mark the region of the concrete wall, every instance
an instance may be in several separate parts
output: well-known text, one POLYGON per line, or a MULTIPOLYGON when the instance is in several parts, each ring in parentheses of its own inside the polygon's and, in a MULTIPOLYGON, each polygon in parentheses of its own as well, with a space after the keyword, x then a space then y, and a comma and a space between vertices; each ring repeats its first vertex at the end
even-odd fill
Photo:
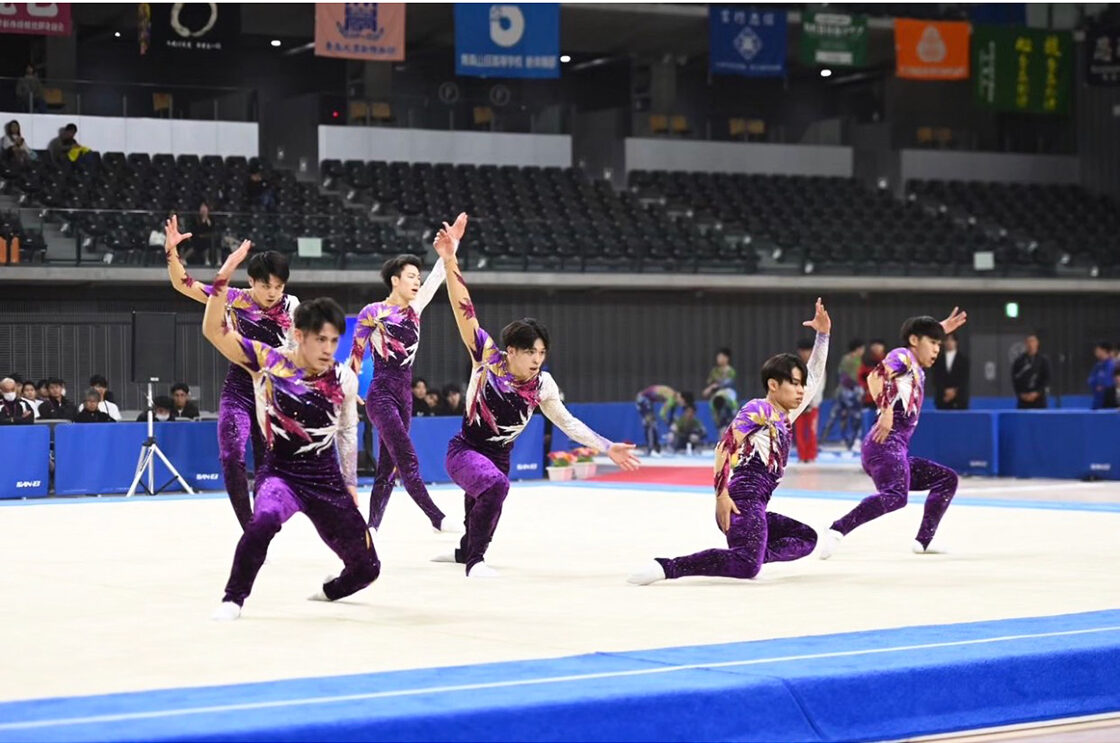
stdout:
POLYGON ((464 164, 525 165, 570 167, 571 163, 571 137, 567 135, 541 135, 487 132, 449 131, 376 127, 320 126, 318 130, 319 159, 345 159, 464 164))
POLYGON ((851 147, 695 141, 643 138, 627 138, 625 142, 626 166, 628 172, 634 170, 670 170, 747 173, 834 176, 849 177, 853 175, 853 152, 851 147))
POLYGON ((982 152, 902 150, 900 154, 901 162, 901 176, 903 180, 918 179, 1069 184, 1078 184, 1080 180, 1080 165, 1077 156, 1043 155, 982 152))

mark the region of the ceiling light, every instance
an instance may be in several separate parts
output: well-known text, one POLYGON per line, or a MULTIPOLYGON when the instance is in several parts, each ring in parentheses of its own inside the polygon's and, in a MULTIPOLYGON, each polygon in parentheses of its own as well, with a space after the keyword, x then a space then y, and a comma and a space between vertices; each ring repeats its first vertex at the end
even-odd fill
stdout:
POLYGON ((820 70, 820 76, 823 78, 827 78, 832 75, 832 71, 826 68, 820 70))
POLYGON ((271 46, 275 48, 281 46, 281 41, 278 39, 273 39, 270 43, 271 46))
POLYGON ((119 38, 121 37, 121 33, 118 31, 113 33, 115 38, 119 38))
POLYGON ((560 55, 560 61, 565 64, 571 62, 571 58, 570 55, 560 55))

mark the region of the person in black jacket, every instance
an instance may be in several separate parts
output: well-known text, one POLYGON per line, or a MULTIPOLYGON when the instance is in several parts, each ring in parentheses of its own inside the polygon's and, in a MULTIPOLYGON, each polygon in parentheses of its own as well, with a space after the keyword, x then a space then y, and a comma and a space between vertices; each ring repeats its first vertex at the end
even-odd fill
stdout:
POLYGON ((197 406, 190 398, 190 389, 187 384, 180 382, 174 384, 171 389, 173 403, 172 416, 172 420, 198 420, 200 417, 200 412, 197 406))
POLYGON ((40 418, 50 420, 73 420, 78 411, 75 405, 64 396, 63 390, 64 384, 62 379, 56 377, 48 380, 48 397, 41 404, 39 410, 40 418))
POLYGON ((97 388, 91 387, 85 393, 83 406, 72 419, 74 423, 110 423, 115 422, 113 418, 99 407, 102 401, 102 394, 97 388))
POLYGON ((932 381, 935 393, 933 399, 937 409, 950 410, 964 410, 969 408, 969 380, 970 370, 968 357, 958 349, 958 340, 952 333, 944 338, 942 350, 931 370, 932 381))
POLYGON ((17 383, 14 379, 9 377, 0 381, 0 425, 8 425, 33 424, 35 419, 35 412, 30 403, 20 398, 17 383))
POLYGON ((1019 409, 1047 409, 1047 391, 1050 381, 1050 367, 1048 358, 1039 353, 1040 343, 1037 333, 1032 333, 1025 338, 1026 351, 1016 359, 1012 366, 1011 373, 1019 409))

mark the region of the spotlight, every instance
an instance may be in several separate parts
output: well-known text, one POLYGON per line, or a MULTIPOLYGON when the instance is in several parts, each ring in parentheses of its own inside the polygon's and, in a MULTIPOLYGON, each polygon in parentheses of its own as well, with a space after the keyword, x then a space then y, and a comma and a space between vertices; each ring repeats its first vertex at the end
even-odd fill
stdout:
POLYGON ((115 38, 119 38, 121 37, 121 33, 118 31, 113 33, 115 38))
POLYGON ((565 54, 560 56, 560 62, 566 64, 572 61, 570 55, 565 54))
POLYGON ((281 41, 278 39, 273 39, 270 43, 271 47, 277 48, 281 46, 281 41))
POLYGON ((820 70, 820 77, 825 78, 831 77, 832 71, 826 68, 820 70))

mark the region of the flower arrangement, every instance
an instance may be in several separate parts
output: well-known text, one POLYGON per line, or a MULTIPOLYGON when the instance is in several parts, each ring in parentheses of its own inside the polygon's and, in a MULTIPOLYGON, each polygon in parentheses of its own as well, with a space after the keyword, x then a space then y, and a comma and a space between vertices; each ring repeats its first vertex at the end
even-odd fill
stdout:
POLYGON ((567 467, 571 465, 576 461, 576 457, 572 453, 565 451, 556 451, 548 453, 548 457, 550 466, 555 467, 567 467))
POLYGON ((575 457, 575 461, 579 463, 593 462, 598 451, 589 447, 579 447, 572 450, 571 454, 575 457))

